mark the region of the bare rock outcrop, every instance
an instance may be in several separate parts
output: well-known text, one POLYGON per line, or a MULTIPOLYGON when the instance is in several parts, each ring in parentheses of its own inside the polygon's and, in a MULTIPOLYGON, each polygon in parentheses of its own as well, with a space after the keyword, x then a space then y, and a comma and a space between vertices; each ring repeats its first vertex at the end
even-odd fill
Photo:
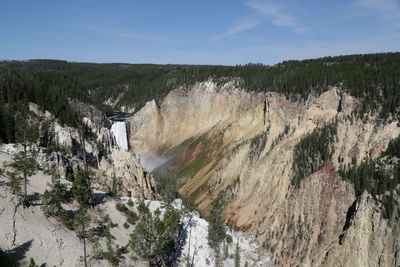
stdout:
POLYGON ((102 111, 101 111, 96 107, 92 105, 85 103, 83 103, 75 99, 69 98, 69 103, 82 117, 86 117, 96 125, 100 126, 98 127, 110 128, 112 123, 111 122, 102 111))
MULTIPOLYGON (((400 263, 400 245, 399 212, 397 208, 394 215, 391 219, 382 218, 383 207, 373 199, 370 194, 364 192, 354 208, 353 214, 348 223, 347 227, 342 236, 340 236, 339 242, 335 242, 329 247, 322 251, 315 263, 319 265, 327 265, 332 266, 339 261, 342 266, 398 266, 400 263)), ((400 203, 398 196, 396 202, 398 208, 400 203)))
POLYGON ((94 139, 86 139, 84 149, 78 130, 72 127, 62 126, 52 114, 46 111, 41 111, 39 107, 35 103, 30 103, 30 110, 32 111, 44 120, 52 120, 54 125, 55 140, 64 151, 57 151, 47 152, 43 149, 38 157, 40 163, 46 169, 57 169, 63 179, 75 173, 80 169, 84 169, 84 153, 91 171, 96 175, 92 185, 99 190, 107 191, 111 189, 114 183, 118 181, 121 193, 127 195, 134 197, 143 197, 147 199, 155 199, 155 181, 152 175, 145 171, 133 152, 119 149, 115 142, 115 138, 109 128, 104 127, 108 119, 96 108, 77 101, 70 100, 82 113, 89 117, 83 117, 83 121, 91 130, 94 134, 94 139))
POLYGON ((99 182, 104 185, 105 183, 111 189, 113 180, 108 177, 112 177, 121 183, 122 194, 138 198, 155 199, 156 188, 155 187, 156 183, 153 176, 142 167, 139 161, 133 153, 129 151, 114 148, 110 154, 108 159, 104 159, 100 162, 98 176, 99 182))

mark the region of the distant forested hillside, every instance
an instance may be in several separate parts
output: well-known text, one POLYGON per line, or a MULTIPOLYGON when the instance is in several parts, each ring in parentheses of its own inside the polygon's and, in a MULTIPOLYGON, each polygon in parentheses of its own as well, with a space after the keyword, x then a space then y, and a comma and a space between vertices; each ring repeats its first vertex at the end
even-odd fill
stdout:
POLYGON ((95 105, 106 112, 111 109, 103 104, 108 98, 116 99, 118 95, 123 95, 117 104, 141 108, 148 100, 161 98, 171 90, 179 86, 192 84, 210 78, 241 77, 244 89, 252 91, 277 91, 295 99, 305 98, 311 93, 321 93, 330 85, 340 86, 350 94, 363 99, 360 114, 370 111, 379 111, 383 119, 391 114, 399 118, 400 94, 400 53, 385 53, 381 54, 353 55, 298 61, 286 61, 273 66, 258 64, 251 64, 236 66, 176 65, 130 64, 115 63, 111 64, 77 63, 55 60, 0 61, 0 139, 4 142, 13 142, 13 114, 30 100, 53 113, 64 123, 71 125, 75 123, 77 114, 69 107, 67 98, 72 97, 95 105))

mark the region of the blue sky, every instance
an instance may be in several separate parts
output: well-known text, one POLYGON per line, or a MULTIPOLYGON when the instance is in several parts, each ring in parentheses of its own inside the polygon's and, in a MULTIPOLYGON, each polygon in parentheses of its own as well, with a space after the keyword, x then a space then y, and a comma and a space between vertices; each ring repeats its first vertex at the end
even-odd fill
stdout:
POLYGON ((145 1, 59 0, 0 0, 0 59, 15 59, 48 58, 92 62, 167 63, 198 64, 223 64, 230 65, 252 63, 276 64, 282 60, 312 58, 330 55, 395 51, 400 51, 400 0, 269 0, 149 0, 145 1))

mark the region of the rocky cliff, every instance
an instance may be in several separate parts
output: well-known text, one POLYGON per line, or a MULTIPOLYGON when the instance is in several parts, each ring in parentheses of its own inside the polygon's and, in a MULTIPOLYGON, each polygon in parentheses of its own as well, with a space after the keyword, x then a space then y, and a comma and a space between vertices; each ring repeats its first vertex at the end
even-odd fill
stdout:
MULTIPOLYGON (((56 168, 60 174, 62 178, 68 178, 80 169, 84 169, 84 159, 86 159, 91 170, 95 176, 93 186, 99 190, 110 191, 114 183, 119 185, 120 194, 136 197, 143 197, 147 199, 154 199, 155 195, 155 182, 153 176, 146 171, 140 164, 138 159, 133 152, 118 147, 115 137, 107 126, 111 125, 103 113, 93 106, 71 100, 73 105, 79 110, 85 124, 90 130, 90 136, 82 140, 78 130, 72 127, 62 126, 52 114, 46 111, 41 111, 39 106, 30 102, 30 110, 38 116, 40 121, 50 121, 54 130, 54 140, 61 149, 50 151, 43 148, 39 154, 39 161, 44 169, 51 169, 56 168)), ((7 149, 5 145, 2 150, 7 149)))
POLYGON ((183 87, 172 91, 159 103, 152 100, 128 120, 130 127, 129 143, 133 150, 150 161, 156 157, 158 167, 153 172, 155 176, 175 176, 180 193, 186 196, 201 212, 206 213, 213 198, 221 193, 227 201, 223 214, 229 225, 257 237, 271 254, 275 264, 281 266, 314 265, 343 266, 395 266, 400 264, 400 254, 398 198, 394 213, 390 219, 384 218, 382 205, 366 191, 361 196, 356 194, 353 184, 339 175, 340 169, 351 163, 358 164, 367 159, 374 159, 387 149, 388 143, 400 134, 398 121, 384 121, 374 114, 356 115, 355 111, 361 101, 343 92, 341 88, 329 87, 320 95, 311 95, 306 99, 289 100, 284 96, 274 92, 256 93, 241 90, 239 80, 209 80, 189 87, 183 87), (334 124, 336 132, 331 142, 332 152, 328 160, 321 162, 321 166, 307 174, 297 185, 292 184, 296 173, 293 166, 296 147, 304 137, 328 124, 334 124))

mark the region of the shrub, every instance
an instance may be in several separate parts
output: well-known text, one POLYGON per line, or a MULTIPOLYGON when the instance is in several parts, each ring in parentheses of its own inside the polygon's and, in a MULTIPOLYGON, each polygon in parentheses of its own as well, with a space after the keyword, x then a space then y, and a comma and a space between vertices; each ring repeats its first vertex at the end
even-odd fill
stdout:
POLYGON ((400 158, 400 136, 398 136, 398 137, 390 141, 386 150, 383 154, 383 156, 385 156, 387 155, 395 157, 400 158))
POLYGON ((130 198, 127 203, 127 204, 129 207, 133 207, 134 205, 134 203, 130 198))
POLYGON ((119 211, 124 213, 128 211, 128 209, 126 205, 122 203, 117 203, 116 205, 116 209, 119 211))
POLYGON ((159 181, 157 185, 157 192, 159 193, 160 197, 161 200, 167 203, 172 203, 178 196, 178 195, 175 183, 176 182, 174 178, 169 177, 165 177, 165 178, 159 180, 159 181))
POLYGON ((119 264, 119 259, 117 251, 114 249, 112 245, 107 245, 107 250, 102 253, 103 258, 107 260, 112 266, 118 266, 119 264))
POLYGON ((29 266, 27 267, 39 267, 36 263, 33 258, 30 258, 29 266))
POLYGON ((68 215, 67 211, 63 210, 59 215, 58 217, 62 224, 63 223, 66 227, 67 229, 72 230, 74 229, 74 221, 72 217, 71 219, 68 215))
POLYGON ((127 222, 130 224, 134 225, 137 221, 139 217, 138 216, 136 213, 130 210, 129 209, 126 213, 127 218, 127 222))

